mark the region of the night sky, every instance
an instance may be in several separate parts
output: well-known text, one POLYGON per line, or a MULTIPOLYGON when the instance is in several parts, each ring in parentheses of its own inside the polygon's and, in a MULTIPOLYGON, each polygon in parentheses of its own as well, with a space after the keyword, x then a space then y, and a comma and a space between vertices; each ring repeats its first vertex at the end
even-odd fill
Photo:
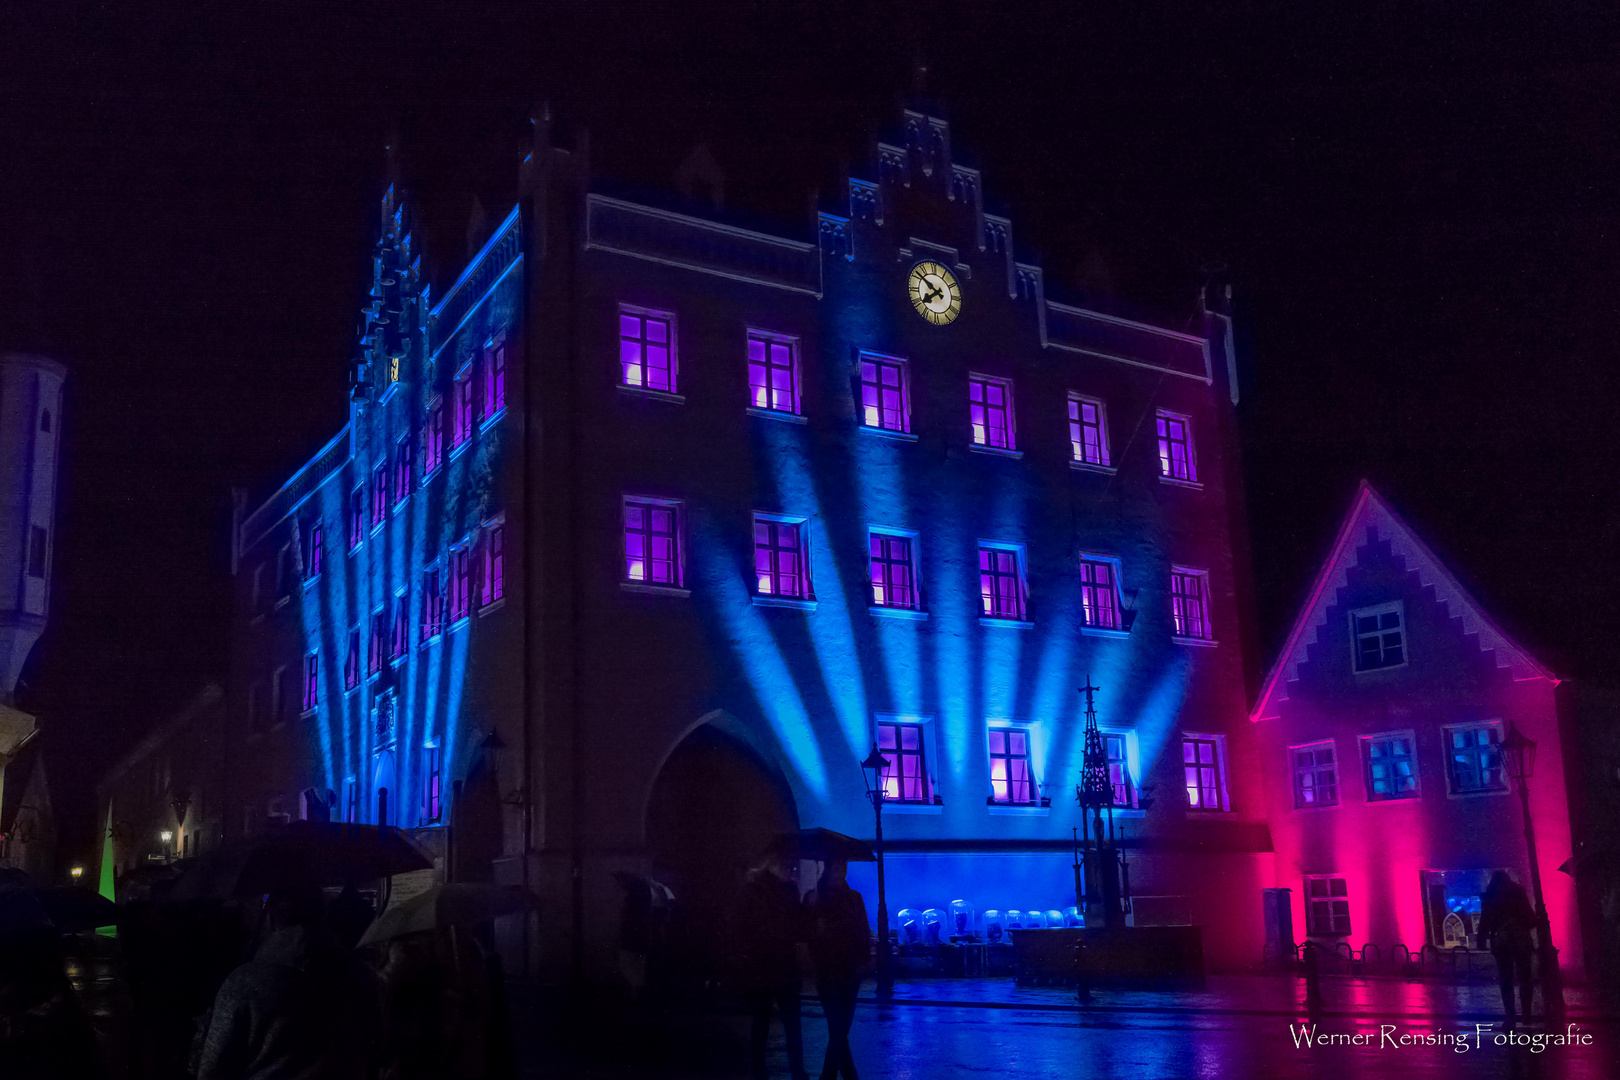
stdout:
POLYGON ((229 486, 265 496, 345 422, 345 387, 391 137, 426 247, 424 265, 441 290, 460 265, 475 197, 495 222, 510 205, 533 103, 550 99, 563 143, 590 128, 594 171, 634 188, 663 190, 692 147, 705 142, 726 172, 728 215, 808 239, 810 190, 839 211, 842 169, 869 176, 867 137, 892 125, 920 57, 961 161, 984 168, 986 209, 1011 214, 1020 257, 1043 264, 1055 300, 1117 296, 1164 323, 1187 325, 1206 263, 1231 266, 1251 384, 1243 409, 1260 627, 1267 665, 1360 478, 1372 480, 1506 627, 1563 676, 1603 678, 1620 657, 1615 439, 1620 277, 1620 20, 1611 5, 1414 3, 1197 5, 1181 3, 998 5, 934 1, 927 4, 256 4, 257 16, 212 5, 23 4, 0 11, 0 348, 38 349, 70 365, 52 620, 18 692, 46 720, 56 801, 72 833, 90 837, 89 785, 153 723, 226 668, 229 486))

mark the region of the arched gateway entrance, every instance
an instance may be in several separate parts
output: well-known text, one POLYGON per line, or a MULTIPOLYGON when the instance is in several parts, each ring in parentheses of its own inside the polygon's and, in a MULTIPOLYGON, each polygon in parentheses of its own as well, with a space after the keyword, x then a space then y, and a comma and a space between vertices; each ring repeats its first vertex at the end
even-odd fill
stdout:
POLYGON ((731 951, 727 927, 746 873, 774 838, 799 826, 793 797, 780 771, 743 740, 707 722, 688 735, 667 759, 652 789, 647 808, 646 838, 653 876, 674 890, 681 919, 677 942, 673 942, 688 973, 702 977, 714 974, 731 951))

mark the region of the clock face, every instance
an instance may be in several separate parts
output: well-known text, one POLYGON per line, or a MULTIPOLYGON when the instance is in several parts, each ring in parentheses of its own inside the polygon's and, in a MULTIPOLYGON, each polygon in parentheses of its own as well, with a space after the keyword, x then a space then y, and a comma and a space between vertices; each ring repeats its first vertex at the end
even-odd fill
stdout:
POLYGON ((961 289, 953 273, 946 266, 934 261, 921 261, 911 269, 908 279, 908 294, 917 313, 934 325, 946 325, 955 320, 961 309, 961 289))

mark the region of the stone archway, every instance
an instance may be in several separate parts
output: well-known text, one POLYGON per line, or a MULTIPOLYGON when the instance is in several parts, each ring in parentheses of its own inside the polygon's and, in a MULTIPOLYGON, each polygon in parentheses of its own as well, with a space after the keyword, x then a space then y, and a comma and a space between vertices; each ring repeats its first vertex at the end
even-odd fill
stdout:
POLYGON ((703 976, 712 975, 729 952, 728 925, 746 873, 776 836, 798 828, 797 811, 789 786, 779 770, 744 741, 707 722, 688 735, 669 756, 655 781, 647 804, 646 839, 651 875, 673 889, 681 916, 683 964, 703 976))

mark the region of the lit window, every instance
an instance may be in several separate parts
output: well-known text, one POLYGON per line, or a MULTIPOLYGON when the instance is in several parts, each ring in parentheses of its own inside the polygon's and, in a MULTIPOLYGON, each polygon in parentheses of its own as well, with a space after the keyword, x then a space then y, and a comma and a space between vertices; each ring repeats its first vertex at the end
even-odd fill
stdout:
POLYGON ((1302 808, 1336 805, 1339 801, 1337 783, 1337 766, 1333 742, 1327 742, 1310 746, 1293 748, 1291 752, 1294 783, 1295 807, 1302 808))
POLYGON ((1368 795, 1371 800, 1385 800, 1416 796, 1418 785, 1415 756, 1415 738, 1411 731, 1397 734, 1373 736, 1363 739, 1368 773, 1368 795))
POLYGON ((344 682, 345 690, 352 690, 359 686, 360 678, 360 633, 357 628, 349 630, 344 669, 344 682))
POLYGON ((381 672, 384 653, 387 642, 388 627, 386 615, 382 609, 378 609, 372 613, 368 645, 367 664, 368 675, 374 676, 381 672))
POLYGON ((1193 483, 1198 480, 1193 449, 1190 418, 1161 410, 1156 415, 1158 450, 1162 477, 1193 483))
POLYGON ((344 821, 348 823, 357 823, 359 800, 359 785, 356 777, 349 777, 344 780, 345 796, 344 821))
POLYGON ((389 501, 389 463, 385 460, 374 467, 372 496, 371 523, 373 527, 380 525, 386 518, 389 501))
POLYGON ((1107 437, 1105 405, 1099 400, 1071 394, 1068 401, 1068 416, 1072 461, 1102 467, 1110 466, 1110 458, 1107 437))
POLYGON ((761 595, 797 599, 810 599, 812 594, 807 565, 802 522, 784 522, 755 516, 754 540, 757 593, 761 595))
POLYGON ((679 504, 640 498, 625 497, 623 505, 624 540, 624 581, 679 587, 683 578, 682 556, 679 533, 679 504))
POLYGON ((1025 593, 1020 565, 1019 552, 1015 549, 981 546, 979 552, 982 614, 987 617, 1020 620, 1025 618, 1025 593))
POLYGON ((909 609, 918 608, 913 545, 913 537, 874 532, 869 534, 869 556, 873 602, 876 606, 909 609))
POLYGON ((311 523, 306 533, 304 564, 304 574, 306 579, 313 579, 320 574, 322 567, 323 549, 322 551, 323 528, 322 523, 318 520, 311 523))
POLYGON ((992 801, 1001 804, 1026 805, 1036 802, 1035 786, 1030 765, 1030 736, 1027 729, 1015 728, 993 728, 989 731, 992 801))
POLYGON ((444 606, 439 569, 436 567, 423 572, 423 604, 420 633, 421 641, 426 642, 440 635, 442 631, 444 606))
POLYGON ((506 346, 504 341, 497 341, 486 348, 483 369, 482 415, 486 419, 493 417, 506 407, 506 346))
POLYGON ((438 746, 424 748, 424 816, 427 822, 439 822, 442 816, 441 775, 442 752, 438 746))
POLYGON ((754 407, 797 414, 799 410, 797 360, 795 343, 787 339, 751 332, 748 336, 748 373, 751 403, 754 407))
POLYGON ((348 547, 352 551, 358 547, 363 537, 364 531, 365 493, 363 485, 354 488, 350 495, 349 512, 348 547))
POLYGON ((674 393, 676 389, 676 364, 673 316, 666 313, 655 313, 620 307, 620 356, 622 386, 644 388, 674 393))
POLYGON ((1313 876, 1305 878, 1308 913, 1308 934, 1312 936, 1348 936, 1351 930, 1347 883, 1345 878, 1337 876, 1313 876))
POLYGON ((504 596, 504 521, 497 520, 484 526, 480 544, 480 557, 481 606, 488 606, 504 596))
POLYGON ((1453 794, 1509 790, 1500 747, 1500 727, 1496 722, 1447 728, 1445 733, 1448 752, 1448 773, 1453 794))
POLYGON ((396 442, 393 486, 395 506, 404 502, 412 489, 412 439, 408 434, 400 436, 396 442))
POLYGON ((902 360, 865 354, 860 362, 861 423, 867 427, 904 433, 909 431, 909 401, 906 363, 902 360))
POLYGON ((927 803, 932 801, 926 763, 924 744, 924 730, 922 724, 881 722, 877 726, 877 739, 880 752, 889 763, 882 773, 881 781, 885 800, 898 802, 927 803))
POLYGON ((473 553, 469 542, 464 541, 461 545, 453 549, 450 554, 450 621, 454 623, 469 616, 472 596, 473 553))
POLYGON ((440 396, 435 396, 428 406, 423 433, 423 475, 429 475, 442 464, 444 449, 444 399, 440 396))
POLYGON ((1225 808, 1220 739, 1204 736, 1185 736, 1183 740, 1184 781, 1189 807, 1196 809, 1220 810, 1225 808))
POLYGON ((1104 733, 1102 738, 1112 792, 1114 806, 1129 808, 1135 806, 1135 790, 1130 771, 1128 750, 1129 740, 1127 735, 1104 733))
POLYGON ((302 700, 302 710, 306 712, 313 710, 317 707, 319 663, 318 653, 312 652, 306 655, 305 664, 305 673, 302 700))
POLYGON ((30 537, 28 555, 28 576, 43 579, 46 575, 46 563, 48 532, 43 526, 30 526, 30 537))
POLYGON ((471 365, 467 364, 457 375, 453 384, 452 449, 458 448, 466 444, 470 438, 474 424, 474 388, 471 365))
POLYGON ((407 595, 395 596, 392 613, 389 656, 391 660, 399 660, 408 653, 409 642, 408 621, 409 604, 407 595))
POLYGON ((1212 640, 1211 627, 1208 612, 1207 571, 1172 566, 1171 577, 1171 595, 1173 628, 1175 637, 1193 640, 1212 640))
POLYGON ((1010 380, 971 374, 969 391, 972 438, 974 444, 991 448, 1010 450, 1015 448, 1012 396, 1012 385, 1010 380))
POLYGON ((1116 564, 1111 561, 1081 557, 1080 564, 1082 614, 1086 626, 1106 630, 1120 630, 1121 625, 1116 564))
POLYGON ((1350 616, 1354 647, 1355 670, 1359 672, 1403 665, 1406 661, 1402 605, 1398 602, 1354 611, 1350 616))

